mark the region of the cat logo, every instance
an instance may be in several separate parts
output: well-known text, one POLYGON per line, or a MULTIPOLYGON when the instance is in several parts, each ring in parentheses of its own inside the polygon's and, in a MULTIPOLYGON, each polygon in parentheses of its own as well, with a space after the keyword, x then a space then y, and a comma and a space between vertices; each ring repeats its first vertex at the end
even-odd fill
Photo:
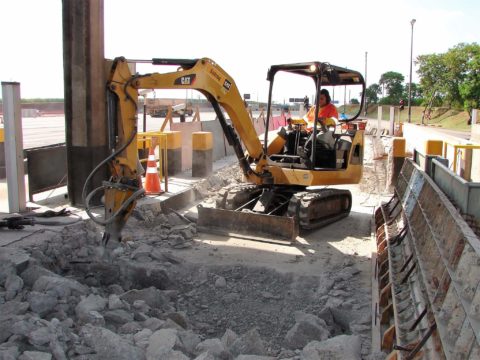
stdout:
POLYGON ((192 75, 188 75, 177 78, 174 82, 174 85, 184 85, 188 86, 189 85, 193 85, 194 82, 196 77, 196 74, 190 74, 192 75))
POLYGON ((226 90, 227 91, 231 90, 230 89, 232 84, 231 83, 231 82, 226 79, 225 80, 223 86, 226 90))

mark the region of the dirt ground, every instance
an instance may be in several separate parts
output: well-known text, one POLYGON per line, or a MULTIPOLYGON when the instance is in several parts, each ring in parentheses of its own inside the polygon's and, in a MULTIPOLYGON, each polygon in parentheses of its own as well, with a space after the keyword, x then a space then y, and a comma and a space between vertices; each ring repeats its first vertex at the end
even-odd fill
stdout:
MULTIPOLYGON (((286 332, 294 323, 294 312, 298 310, 317 315, 327 308, 334 309, 344 333, 359 334, 362 339, 362 352, 364 356, 370 352, 371 280, 371 254, 376 250, 371 236, 372 216, 374 208, 385 195, 386 161, 384 157, 374 160, 384 145, 380 139, 376 140, 376 152, 372 137, 366 137, 363 181, 357 185, 339 187, 349 189, 353 196, 353 206, 349 217, 319 230, 301 234, 294 246, 286 246, 199 233, 196 237, 194 247, 173 253, 187 263, 196 265, 195 272, 206 271, 212 279, 193 291, 200 298, 207 300, 209 307, 194 317, 200 321, 216 320, 215 336, 227 327, 241 333, 257 326, 262 337, 269 339, 272 349, 280 348, 286 332), (212 286, 215 278, 220 276, 227 280, 227 288, 220 290, 212 286), (223 298, 236 293, 240 294, 239 299, 226 306, 223 298), (363 325, 355 327, 358 322, 363 325)), ((180 280, 186 292, 195 282, 192 276, 180 280)), ((225 172, 231 176, 238 177, 234 167, 225 172)), ((186 309, 195 311, 194 307, 186 305, 186 309)))
MULTIPOLYGON (((247 355, 256 355, 252 359, 318 359, 328 352, 335 359, 350 358, 354 359, 369 358, 371 350, 371 256, 375 249, 371 233, 373 209, 385 194, 386 162, 384 158, 375 160, 372 138, 367 137, 365 144, 364 175, 360 185, 342 187, 351 189, 354 201, 351 213, 347 218, 318 230, 301 234, 293 246, 286 246, 218 236, 196 232, 196 227, 175 214, 163 214, 159 207, 138 208, 127 224, 123 235, 128 241, 121 245, 112 244, 106 249, 99 245, 100 229, 89 223, 81 223, 65 229, 44 243, 24 246, 20 258, 26 257, 21 266, 0 268, 0 305, 3 317, 0 322, 0 355, 41 352, 53 354, 55 359, 96 359, 113 357, 122 359, 240 359, 247 355)), ((240 179, 237 166, 231 166, 197 185, 197 191, 205 196, 212 195, 223 185, 240 179)))

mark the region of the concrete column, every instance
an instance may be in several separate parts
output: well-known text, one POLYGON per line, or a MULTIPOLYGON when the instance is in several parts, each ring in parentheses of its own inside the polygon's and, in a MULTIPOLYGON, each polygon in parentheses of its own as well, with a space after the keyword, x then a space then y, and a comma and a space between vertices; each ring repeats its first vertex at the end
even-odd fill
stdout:
POLYGON ((472 112, 472 125, 475 124, 477 124, 478 115, 478 111, 477 109, 473 109, 472 112))
POLYGON ((169 175, 174 175, 180 173, 182 168, 182 135, 180 131, 167 131, 167 169, 169 175))
POLYGON ((391 106, 390 109, 390 117, 389 130, 389 134, 393 136, 394 135, 395 117, 395 107, 391 106))
POLYGON ((381 135, 381 131, 382 117, 382 106, 378 106, 377 124, 377 133, 375 133, 379 136, 381 135))
POLYGON ((213 137, 211 132, 193 132, 192 135, 192 177, 204 177, 208 176, 212 173, 213 169, 213 137))
MULTIPOLYGON (((67 148, 68 191, 71 203, 76 205, 82 203, 81 195, 85 179, 95 166, 108 156, 106 111, 105 102, 105 89, 106 77, 104 63, 104 0, 63 0, 63 32, 65 99, 66 140, 67 148)), ((108 178, 107 168, 103 167, 97 174, 90 185, 89 189, 100 186, 102 181, 108 178)))
POLYGON ((5 179, 6 175, 5 160, 5 152, 4 133, 4 128, 0 128, 0 179, 5 179))
POLYGON ((26 211, 25 175, 24 170, 23 143, 21 109, 20 84, 16 82, 2 82, 2 92, 4 119, 5 153, 5 162, 8 192, 8 205, 10 213, 26 211))
POLYGON ((388 186, 392 191, 396 184, 406 156, 406 139, 401 137, 395 137, 392 142, 391 157, 391 161, 389 161, 390 168, 389 168, 388 172, 390 176, 388 178, 388 186))
POLYGON ((473 150, 471 149, 463 149, 461 157, 460 176, 467 181, 472 181, 471 176, 472 178, 472 168, 473 150))

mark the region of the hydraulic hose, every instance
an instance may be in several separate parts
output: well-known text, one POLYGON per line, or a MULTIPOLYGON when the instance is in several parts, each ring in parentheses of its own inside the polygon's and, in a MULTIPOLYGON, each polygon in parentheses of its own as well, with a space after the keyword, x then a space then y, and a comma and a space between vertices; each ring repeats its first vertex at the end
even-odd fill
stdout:
POLYGON ((94 168, 85 181, 82 193, 82 199, 85 206, 85 210, 88 216, 96 223, 100 225, 104 226, 113 222, 118 215, 123 211, 134 201, 144 193, 144 189, 140 189, 134 192, 124 204, 107 220, 102 220, 98 219, 91 213, 89 203, 93 196, 101 190, 105 189, 103 186, 95 189, 87 195, 87 186, 91 179, 99 169, 124 150, 131 144, 137 133, 136 128, 128 140, 128 141, 117 150, 115 151, 102 161, 94 168))
MULTIPOLYGON (((96 218, 91 214, 90 209, 86 206, 86 211, 90 218, 97 224, 105 226, 113 222, 118 215, 123 211, 134 201, 146 191, 143 189, 139 189, 133 193, 121 206, 108 220, 101 220, 96 218)), ((92 197, 101 190, 105 190, 103 186, 98 187, 91 192, 89 194, 86 198, 86 204, 90 202, 92 197)))

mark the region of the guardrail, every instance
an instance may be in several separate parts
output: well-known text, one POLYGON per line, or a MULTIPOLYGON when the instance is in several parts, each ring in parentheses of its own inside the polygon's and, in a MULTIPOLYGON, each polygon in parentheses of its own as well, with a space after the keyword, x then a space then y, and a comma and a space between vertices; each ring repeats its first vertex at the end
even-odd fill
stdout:
POLYGON ((432 170, 431 175, 433 180, 461 211, 463 214, 472 215, 475 219, 480 220, 480 183, 476 182, 469 182, 460 177, 435 158, 432 161, 432 170))
POLYGON ((449 163, 448 159, 434 155, 426 155, 415 149, 413 155, 413 160, 420 168, 426 172, 435 183, 455 205, 459 209, 463 215, 468 215, 480 222, 480 182, 471 182, 464 179, 449 168, 449 163))
POLYGON ((468 179, 470 175, 472 163, 472 156, 471 152, 474 150, 480 150, 480 145, 467 145, 455 144, 447 142, 444 142, 443 149, 443 157, 448 158, 449 154, 449 148, 453 148, 453 158, 452 165, 453 169, 452 169, 454 173, 457 173, 457 168, 460 161, 458 160, 462 158, 462 156, 465 160, 464 169, 464 175, 463 177, 468 179))

